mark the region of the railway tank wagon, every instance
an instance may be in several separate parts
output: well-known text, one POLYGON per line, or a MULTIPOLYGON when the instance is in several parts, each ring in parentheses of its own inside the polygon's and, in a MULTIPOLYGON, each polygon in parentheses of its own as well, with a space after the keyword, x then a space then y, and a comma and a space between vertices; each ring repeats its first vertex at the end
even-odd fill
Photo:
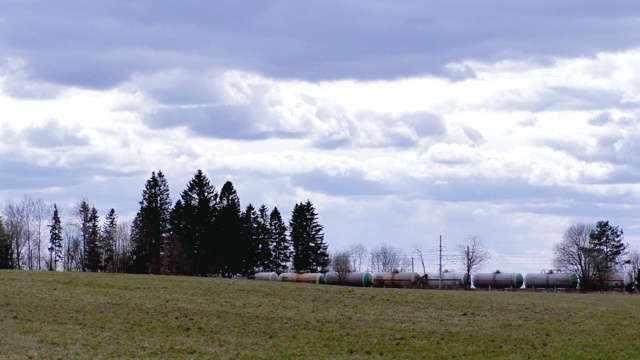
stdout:
POLYGON ((369 272, 352 272, 347 274, 342 284, 338 272, 327 272, 325 275, 325 284, 332 285, 341 285, 361 287, 369 287, 373 286, 373 273, 369 272))
POLYGON ((259 272, 255 274, 255 280, 270 281, 278 281, 278 274, 275 272, 259 272))
POLYGON ((475 288, 486 289, 509 289, 507 288, 516 289, 521 288, 524 282, 522 274, 518 273, 503 273, 499 271, 491 273, 476 273, 473 277, 473 284, 475 288))
MULTIPOLYGON (((471 283, 467 273, 456 272, 449 270, 444 270, 442 273, 442 289, 460 289, 470 285, 471 283)), ((439 272, 431 272, 427 274, 426 287, 430 289, 436 289, 440 288, 440 276, 439 272)))
POLYGON ((373 274, 373 287, 380 287, 403 288, 411 288, 416 287, 419 285, 421 277, 418 272, 393 272, 389 273, 383 272, 378 272, 373 274))
POLYGON ((301 274, 295 273, 283 273, 278 276, 278 281, 285 282, 309 283, 312 284, 325 284, 325 278, 324 274, 320 273, 305 273, 301 274))
POLYGON ((549 271, 551 272, 531 273, 527 273, 524 278, 525 287, 529 289, 576 289, 578 285, 578 276, 574 273, 561 273, 549 271))
POLYGON ((629 272, 618 272, 610 275, 605 279, 604 284, 607 289, 616 289, 631 291, 633 290, 633 275, 629 272))

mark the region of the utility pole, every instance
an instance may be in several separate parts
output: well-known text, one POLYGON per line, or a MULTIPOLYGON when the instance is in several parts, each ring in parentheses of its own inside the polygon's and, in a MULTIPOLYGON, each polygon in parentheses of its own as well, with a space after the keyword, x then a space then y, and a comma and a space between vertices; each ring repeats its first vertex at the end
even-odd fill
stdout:
POLYGON ((440 238, 439 245, 439 289, 442 289, 442 237, 440 234, 439 240, 440 238))

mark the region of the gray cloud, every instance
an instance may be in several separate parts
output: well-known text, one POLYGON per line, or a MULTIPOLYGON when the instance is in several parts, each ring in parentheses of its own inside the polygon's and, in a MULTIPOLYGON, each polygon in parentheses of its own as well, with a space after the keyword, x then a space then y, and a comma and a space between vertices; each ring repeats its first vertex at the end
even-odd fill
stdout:
MULTIPOLYGON (((217 3, 198 1, 182 4, 155 1, 90 3, 75 0, 53 5, 47 2, 10 2, 3 7, 4 20, 0 25, 0 38, 5 52, 26 59, 31 77, 49 82, 97 88, 111 87, 128 79, 132 74, 155 72, 161 69, 177 67, 197 68, 230 67, 263 73, 269 76, 315 80, 351 77, 364 79, 397 77, 428 73, 450 74, 447 64, 465 59, 495 61, 506 58, 593 56, 599 51, 614 51, 636 46, 635 40, 625 35, 637 33, 640 26, 635 19, 640 5, 610 6, 598 3, 588 4, 491 1, 480 5, 470 1, 453 1, 442 3, 391 4, 379 1, 356 1, 348 3, 305 2, 217 3), (462 15, 466 21, 450 22, 462 15)), ((470 77, 471 73, 463 68, 456 76, 470 77)))
POLYGON ((353 170, 348 173, 332 175, 322 171, 316 171, 292 176, 291 181, 293 185, 302 187, 311 191, 318 192, 335 196, 344 196, 348 197, 369 196, 390 194, 394 192, 387 185, 367 180, 364 178, 364 174, 356 170, 353 170))
POLYGON ((481 132, 476 129, 469 126, 464 126, 463 130, 465 134, 469 139, 471 141, 471 145, 475 147, 481 145, 485 140, 481 133, 481 132))
POLYGON ((397 120, 408 124, 414 129, 419 137, 426 137, 439 138, 446 135, 446 129, 444 119, 437 114, 425 112, 420 112, 418 113, 406 114, 399 117, 397 120))
POLYGON ((151 127, 158 128, 168 128, 185 126, 197 136, 216 138, 233 139, 253 139, 266 138, 265 134, 260 132, 256 129, 254 116, 251 107, 244 105, 229 105, 227 106, 205 106, 183 107, 164 107, 159 109, 154 113, 146 115, 145 120, 151 127))
POLYGON ((80 134, 81 128, 78 124, 72 127, 61 125, 58 119, 48 119, 41 125, 29 126, 22 131, 23 136, 27 142, 35 147, 43 148, 54 147, 63 147, 67 146, 71 147, 88 145, 89 141, 80 134))
POLYGON ((608 112, 603 112, 598 115, 590 119, 589 119, 588 123, 593 126, 601 126, 609 124, 613 122, 613 118, 612 118, 610 113, 608 112))

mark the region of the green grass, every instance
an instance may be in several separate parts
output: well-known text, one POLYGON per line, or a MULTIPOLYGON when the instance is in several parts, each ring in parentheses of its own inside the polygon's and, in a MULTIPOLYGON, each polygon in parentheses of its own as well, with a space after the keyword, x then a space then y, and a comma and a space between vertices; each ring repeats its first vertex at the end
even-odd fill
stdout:
POLYGON ((301 284, 221 279, 107 274, 56 273, 16 271, 0 271, 0 358, 216 358, 239 359, 433 359, 467 358, 528 359, 552 358, 630 359, 640 357, 636 344, 640 338, 640 296, 625 294, 572 294, 444 291, 356 288, 301 284))

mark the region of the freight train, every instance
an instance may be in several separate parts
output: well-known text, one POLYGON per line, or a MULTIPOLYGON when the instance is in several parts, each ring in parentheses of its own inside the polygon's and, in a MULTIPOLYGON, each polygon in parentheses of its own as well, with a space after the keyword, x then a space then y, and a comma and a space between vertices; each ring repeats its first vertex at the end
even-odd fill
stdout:
MULTIPOLYGON (((470 279, 467 274, 450 270, 443 270, 441 279, 439 273, 431 272, 422 276, 416 272, 354 272, 343 274, 337 272, 317 273, 283 273, 279 275, 274 272, 261 272, 255 274, 255 280, 290 282, 297 282, 317 284, 340 285, 364 287, 393 288, 461 289, 465 288, 488 289, 509 289, 554 290, 563 289, 569 291, 579 289, 578 278, 576 274, 563 272, 545 271, 538 273, 528 273, 523 276, 521 273, 504 273, 500 271, 489 273, 477 273, 470 279)), ((605 281, 608 289, 632 291, 634 283, 632 274, 628 272, 619 272, 611 275, 605 281)))

